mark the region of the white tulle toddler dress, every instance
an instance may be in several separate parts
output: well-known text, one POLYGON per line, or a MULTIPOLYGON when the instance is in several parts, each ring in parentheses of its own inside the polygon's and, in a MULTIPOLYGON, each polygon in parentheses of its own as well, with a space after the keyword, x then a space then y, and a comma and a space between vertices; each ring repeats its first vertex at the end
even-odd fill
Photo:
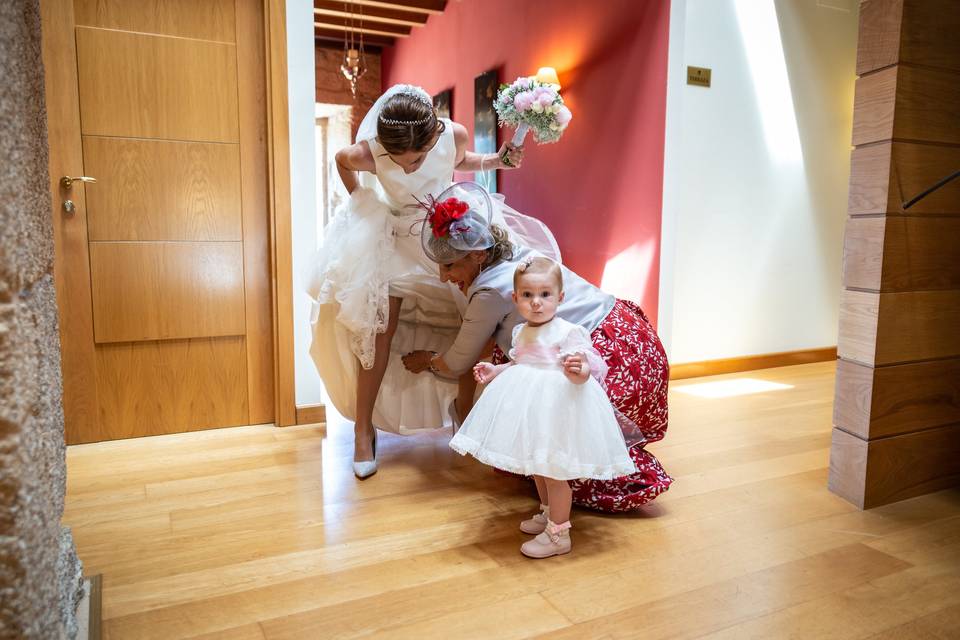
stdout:
POLYGON ((449 446, 459 453, 471 455, 484 463, 506 471, 563 480, 589 478, 605 480, 630 474, 636 470, 627 450, 620 424, 608 397, 598 381, 603 379, 607 368, 584 329, 558 317, 538 326, 516 325, 510 355, 513 364, 500 373, 486 388, 449 446), (562 364, 564 357, 577 353, 585 355, 591 367, 591 377, 583 384, 575 384, 565 376, 562 364))

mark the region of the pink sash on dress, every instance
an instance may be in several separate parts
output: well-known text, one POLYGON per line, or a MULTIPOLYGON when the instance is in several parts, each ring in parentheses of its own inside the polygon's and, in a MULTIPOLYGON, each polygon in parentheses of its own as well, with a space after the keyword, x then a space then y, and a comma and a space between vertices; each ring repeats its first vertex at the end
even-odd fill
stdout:
POLYGON ((511 350, 512 359, 519 364, 525 364, 538 366, 549 365, 562 366, 562 360, 559 347, 537 343, 522 345, 511 350))

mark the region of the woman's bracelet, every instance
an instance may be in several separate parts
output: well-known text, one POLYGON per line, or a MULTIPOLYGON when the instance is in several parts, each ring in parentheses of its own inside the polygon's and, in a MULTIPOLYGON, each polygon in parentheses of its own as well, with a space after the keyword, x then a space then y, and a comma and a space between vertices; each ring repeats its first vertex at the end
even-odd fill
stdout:
MULTIPOLYGON (((479 171, 482 173, 484 170, 484 164, 486 160, 490 154, 481 154, 480 167, 479 171)), ((498 158, 500 157, 496 154, 491 154, 498 158)))
POLYGON ((435 351, 430 351, 430 357, 428 361, 428 367, 431 372, 435 374, 439 374, 440 373, 434 363, 435 358, 439 357, 439 353, 435 351))

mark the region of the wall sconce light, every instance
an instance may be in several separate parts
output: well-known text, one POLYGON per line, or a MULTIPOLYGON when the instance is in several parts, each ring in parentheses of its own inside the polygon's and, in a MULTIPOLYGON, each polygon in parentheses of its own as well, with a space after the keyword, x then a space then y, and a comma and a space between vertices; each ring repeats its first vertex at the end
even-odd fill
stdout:
POLYGON ((556 89, 560 90, 560 84, 556 70, 552 67, 541 67, 537 72, 535 78, 540 82, 551 85, 556 89))

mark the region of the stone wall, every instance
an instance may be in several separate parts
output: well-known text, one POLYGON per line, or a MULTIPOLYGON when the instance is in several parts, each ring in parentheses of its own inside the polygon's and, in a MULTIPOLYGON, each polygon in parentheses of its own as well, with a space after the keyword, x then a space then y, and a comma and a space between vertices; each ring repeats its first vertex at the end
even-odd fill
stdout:
POLYGON ((351 94, 349 84, 339 69, 344 55, 342 49, 316 47, 316 99, 318 103, 349 105, 354 106, 353 113, 352 137, 354 137, 357 129, 364 116, 381 93, 381 55, 377 53, 365 53, 368 71, 360 80, 356 100, 351 94))
POLYGON ((66 475, 59 340, 53 272, 53 249, 48 176, 46 123, 38 0, 7 0, 0 4, 0 73, 5 87, 0 95, 0 233, 0 638, 50 639, 76 636, 76 610, 81 594, 81 569, 69 531, 61 526, 66 475))

